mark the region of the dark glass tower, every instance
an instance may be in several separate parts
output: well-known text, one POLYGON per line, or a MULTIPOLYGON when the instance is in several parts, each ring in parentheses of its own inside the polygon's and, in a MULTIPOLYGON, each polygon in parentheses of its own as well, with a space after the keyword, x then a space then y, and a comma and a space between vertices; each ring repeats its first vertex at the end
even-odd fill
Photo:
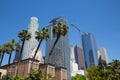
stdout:
POLYGON ((94 35, 88 32, 85 33, 83 33, 82 36, 82 42, 84 54, 85 64, 86 68, 89 68, 90 67, 98 64, 97 52, 97 48, 94 36, 92 36, 94 35))
MULTIPOLYGON (((54 49, 49 61, 49 63, 53 64, 57 67, 63 67, 67 68, 67 75, 69 79, 70 75, 70 53, 69 46, 68 37, 68 33, 67 35, 63 37, 62 35, 59 40, 54 49)), ((50 38, 47 40, 46 45, 46 50, 45 61, 47 61, 49 52, 50 52, 50 50, 52 47, 56 39, 56 35, 54 34, 53 33, 53 26, 57 24, 59 22, 63 22, 61 23, 67 24, 66 21, 67 20, 63 17, 59 17, 57 18, 56 18, 50 21, 50 22, 47 27, 50 34, 50 38)))

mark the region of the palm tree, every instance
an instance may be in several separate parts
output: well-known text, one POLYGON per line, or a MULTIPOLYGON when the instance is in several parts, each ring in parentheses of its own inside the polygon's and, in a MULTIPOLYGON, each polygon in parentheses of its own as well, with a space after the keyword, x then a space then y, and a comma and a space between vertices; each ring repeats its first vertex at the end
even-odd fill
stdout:
MULTIPOLYGON (((19 61, 20 62, 23 51, 23 49, 25 41, 30 39, 31 38, 31 34, 26 30, 22 30, 22 31, 18 33, 18 36, 22 42, 21 50, 20 51, 20 55, 18 60, 18 64, 16 65, 19 65, 19 61)), ((17 68, 16 77, 18 74, 18 66, 17 68)), ((17 51, 18 51, 18 50, 17 49, 17 51)))
POLYGON ((61 36, 65 36, 68 32, 68 26, 67 25, 62 23, 63 22, 58 22, 53 28, 53 34, 56 34, 57 37, 49 53, 47 62, 48 62, 50 57, 52 53, 54 48, 55 48, 55 46, 60 38, 61 36))
POLYGON ((42 31, 37 31, 36 34, 36 38, 39 42, 39 43, 35 52, 33 59, 35 59, 37 52, 40 46, 43 39, 46 39, 46 41, 49 37, 48 29, 43 28, 42 31))
POLYGON ((18 62, 20 61, 22 54, 25 41, 30 39, 31 38, 31 34, 26 30, 22 30, 22 31, 18 33, 18 36, 22 42, 21 51, 20 49, 20 54, 18 62))
POLYGON ((1 66, 4 56, 4 55, 6 51, 6 44, 5 44, 1 46, 0 47, 0 55, 1 53, 0 57, 1 55, 0 66, 1 66))
MULTIPOLYGON (((63 22, 58 22, 53 28, 53 34, 56 34, 57 37, 48 55, 47 65, 49 62, 50 56, 51 56, 56 44, 57 44, 57 43, 61 36, 65 36, 68 32, 68 26, 67 25, 62 23, 63 22)), ((46 80, 47 72, 47 68, 46 66, 45 75, 45 80, 46 80)))
POLYGON ((15 42, 15 40, 11 40, 7 43, 6 47, 7 45, 7 50, 6 51, 9 55, 8 65, 9 64, 10 64, 12 53, 14 51, 15 51, 20 47, 18 43, 15 42))
POLYGON ((0 46, 0 61, 1 63, 1 59, 3 54, 2 50, 2 46, 0 46))
MULTIPOLYGON (((39 42, 39 43, 35 52, 33 59, 35 59, 37 52, 40 46, 42 41, 43 41, 43 39, 47 40, 49 37, 48 29, 44 28, 40 31, 41 30, 37 31, 36 31, 35 35, 36 33, 36 38, 39 42)), ((33 64, 33 61, 30 69, 31 71, 33 64)))
POLYGON ((19 42, 15 43, 15 52, 19 52, 20 48, 20 44, 18 43, 19 42))

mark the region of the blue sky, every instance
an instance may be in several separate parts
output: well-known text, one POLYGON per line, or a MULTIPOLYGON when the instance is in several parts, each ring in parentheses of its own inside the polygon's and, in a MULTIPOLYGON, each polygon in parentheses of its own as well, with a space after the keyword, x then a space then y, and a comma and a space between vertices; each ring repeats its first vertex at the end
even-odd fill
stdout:
MULTIPOLYGON (((39 21, 40 28, 42 28, 46 26, 49 22, 52 19, 56 17, 63 16, 65 16, 67 20, 68 24, 68 25, 72 23, 74 24, 81 29, 82 32, 89 32, 93 33, 96 39, 96 41, 98 49, 101 47, 105 47, 107 49, 109 61, 112 61, 112 59, 118 59, 120 60, 120 36, 120 0, 0 0, 0 45, 12 39, 16 39, 14 40, 18 41, 20 40, 17 37, 18 32, 24 29, 27 29, 30 21, 30 17, 34 16, 38 17, 39 21)), ((69 30, 69 43, 72 45, 77 45, 75 44, 81 45, 80 42, 80 36, 78 31, 72 27, 70 27, 69 30)), ((45 53, 44 49, 45 45, 45 41, 44 41, 41 46, 41 47, 43 51, 43 56, 45 53)), ((7 56, 8 58, 7 54, 4 59, 4 65, 7 61, 7 56)))

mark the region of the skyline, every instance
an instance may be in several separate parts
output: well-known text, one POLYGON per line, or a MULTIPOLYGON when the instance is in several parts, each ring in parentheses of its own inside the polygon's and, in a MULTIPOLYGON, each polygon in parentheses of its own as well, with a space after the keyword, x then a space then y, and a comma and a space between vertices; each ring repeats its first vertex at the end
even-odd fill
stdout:
MULTIPOLYGON (((67 20, 69 27, 69 43, 74 46, 77 45, 75 44, 81 45, 80 37, 79 33, 80 34, 76 29, 70 26, 71 22, 72 23, 76 26, 83 32, 91 32, 95 36, 96 42, 98 49, 102 47, 104 47, 107 49, 108 57, 109 62, 110 62, 114 59, 120 59, 119 55, 120 56, 119 52, 120 46, 120 42, 119 44, 120 39, 119 35, 120 35, 120 10, 120 1, 118 0, 115 1, 111 0, 107 0, 103 1, 103 0, 98 1, 94 0, 88 1, 90 0, 82 1, 83 0, 78 1, 74 1, 62 0, 58 1, 54 0, 50 1, 45 0, 43 1, 36 0, 36 1, 31 0, 31 1, 26 0, 26 1, 23 0, 19 1, 13 0, 9 1, 5 0, 0 0, 0 12, 1 10, 0 17, 0 27, 1 25, 0 34, 0 45, 1 45, 12 39, 14 39, 19 42, 19 38, 17 38, 17 34, 20 33, 18 32, 24 29, 28 29, 28 25, 32 16, 34 16, 38 17, 38 21, 40 26, 40 28, 46 27, 50 21, 54 18, 62 16, 65 16, 67 20)), ((45 52, 45 41, 44 41, 41 46, 43 54, 44 56, 45 52)), ((4 63, 6 63, 5 59, 4 58, 4 63)), ((7 58, 7 57, 8 56, 4 57, 7 58)))

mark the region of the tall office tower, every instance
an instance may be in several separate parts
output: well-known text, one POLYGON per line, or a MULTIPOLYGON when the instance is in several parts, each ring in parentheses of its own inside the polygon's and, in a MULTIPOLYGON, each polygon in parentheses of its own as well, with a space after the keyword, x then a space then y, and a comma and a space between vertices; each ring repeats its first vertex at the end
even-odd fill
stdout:
POLYGON ((92 33, 86 32, 87 33, 83 33, 82 36, 82 42, 84 54, 85 64, 86 68, 88 68, 95 65, 98 65, 98 61, 97 52, 97 48, 96 44, 95 39, 92 33))
POLYGON ((71 76, 76 76, 74 75, 79 74, 84 75, 84 70, 78 70, 78 65, 75 61, 75 60, 74 47, 72 46, 70 46, 70 66, 71 72, 71 76))
MULTIPOLYGON (((69 45, 68 38, 68 34, 65 35, 67 36, 61 36, 53 51, 52 55, 50 57, 49 63, 53 64, 57 67, 63 67, 67 68, 67 75, 69 79, 70 75, 70 56, 69 45)), ((52 47, 56 39, 56 35, 54 34, 53 33, 53 26, 57 24, 58 22, 62 22, 63 24, 67 24, 66 21, 67 20, 63 17, 59 17, 57 18, 56 18, 50 21, 50 22, 47 27, 50 34, 50 38, 47 40, 46 45, 46 50, 45 61, 46 59, 45 63, 47 61, 49 52, 50 52, 50 50, 52 47)))
MULTIPOLYGON (((39 27, 38 18, 36 17, 31 17, 30 23, 28 27, 28 32, 31 33, 31 38, 28 40, 26 40, 23 48, 23 51, 21 59, 24 60, 25 59, 32 58, 34 54, 39 42, 35 39, 36 35, 35 32, 38 31, 39 27)), ((42 54, 41 49, 39 49, 35 59, 41 60, 40 59, 42 58, 42 54)), ((15 57, 15 59, 18 59, 19 55, 18 53, 15 57)))
POLYGON ((78 69, 80 70, 81 69, 85 69, 85 62, 84 57, 83 50, 80 46, 76 45, 74 49, 75 53, 75 58, 76 62, 78 65, 78 69))
POLYGON ((103 47, 99 49, 98 52, 98 59, 99 59, 101 55, 101 59, 106 61, 107 64, 108 62, 108 58, 106 49, 103 47))

